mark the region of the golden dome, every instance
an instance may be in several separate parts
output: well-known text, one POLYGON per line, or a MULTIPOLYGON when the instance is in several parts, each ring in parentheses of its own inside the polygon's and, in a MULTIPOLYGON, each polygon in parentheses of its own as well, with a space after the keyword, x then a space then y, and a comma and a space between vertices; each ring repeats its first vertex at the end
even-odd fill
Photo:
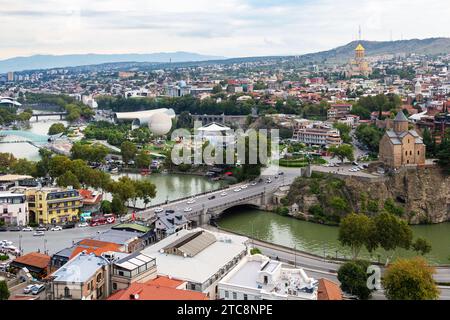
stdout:
POLYGON ((360 44, 359 43, 355 50, 356 51, 365 51, 365 48, 360 44))

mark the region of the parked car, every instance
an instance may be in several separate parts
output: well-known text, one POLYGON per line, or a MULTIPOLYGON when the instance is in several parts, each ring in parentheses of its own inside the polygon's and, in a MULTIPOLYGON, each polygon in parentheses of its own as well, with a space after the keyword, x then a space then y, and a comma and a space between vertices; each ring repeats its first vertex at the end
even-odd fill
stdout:
POLYGON ((32 235, 35 236, 44 236, 45 234, 45 232, 43 231, 37 231, 32 235))
POLYGON ((66 229, 75 228, 75 223, 66 223, 62 225, 62 229, 66 229))
POLYGON ((31 292, 33 295, 37 295, 41 292, 45 290, 45 286, 41 284, 42 285, 35 285, 33 289, 32 288, 31 292))
POLYGON ((27 286, 23 289, 23 293, 25 294, 28 294, 32 292, 32 291, 35 286, 36 285, 32 284, 27 286))
POLYGON ((234 192, 240 192, 241 190, 241 188, 238 188, 234 189, 234 192))
POLYGON ((266 184, 267 182, 268 184, 272 182, 272 180, 270 178, 266 180, 266 184))
POLYGON ((55 226, 50 229, 52 231, 61 231, 62 229, 62 227, 60 226, 55 226))
POLYGON ((208 196, 208 200, 212 200, 216 198, 216 197, 217 196, 213 195, 209 197, 208 196))
POLYGON ((221 196, 226 196, 227 194, 225 191, 221 193, 221 196))
POLYGON ((175 210, 170 209, 166 209, 165 212, 168 213, 175 213, 175 210))
POLYGON ((16 232, 21 231, 21 228, 17 226, 12 226, 14 227, 10 227, 9 230, 9 231, 13 231, 16 232))
POLYGON ((35 231, 47 231, 48 229, 46 228, 48 227, 40 226, 36 228, 35 231))
POLYGON ((83 223, 79 223, 78 226, 79 227, 87 227, 90 225, 86 222, 81 222, 83 223))
POLYGON ((257 181, 253 181, 252 183, 251 181, 251 186, 253 186, 257 185, 258 182, 257 181))
POLYGON ((8 227, 3 226, 1 227, 0 228, 0 232, 4 232, 8 231, 7 228, 8 227))
POLYGON ((184 212, 191 212, 192 210, 192 208, 188 207, 184 209, 184 212))
POLYGON ((28 227, 23 228, 22 231, 26 232, 30 232, 33 231, 33 228, 28 226, 28 227))
POLYGON ((243 185, 242 184, 241 189, 245 189, 248 188, 248 185, 243 185))
POLYGON ((160 207, 156 208, 155 207, 154 212, 157 213, 164 211, 164 209, 160 207))

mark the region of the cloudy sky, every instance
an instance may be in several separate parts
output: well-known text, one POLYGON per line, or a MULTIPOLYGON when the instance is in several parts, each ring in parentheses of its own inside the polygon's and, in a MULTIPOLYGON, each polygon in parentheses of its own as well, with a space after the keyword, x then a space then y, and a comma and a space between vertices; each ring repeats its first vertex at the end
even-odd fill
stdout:
POLYGON ((18 0, 0 0, 0 59, 38 54, 101 53, 144 53, 178 51, 185 51, 230 57, 284 54, 299 54, 330 49, 357 39, 358 27, 361 24, 363 40, 380 40, 399 39, 421 38, 443 36, 450 37, 450 6, 447 0, 236 0, 18 0))

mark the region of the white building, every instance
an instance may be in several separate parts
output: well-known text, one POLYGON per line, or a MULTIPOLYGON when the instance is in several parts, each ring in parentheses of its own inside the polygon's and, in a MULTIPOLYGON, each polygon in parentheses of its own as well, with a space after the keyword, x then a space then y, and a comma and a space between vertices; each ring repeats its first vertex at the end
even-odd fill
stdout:
POLYGON ((307 276, 303 269, 297 268, 287 268, 279 261, 272 260, 265 256, 257 254, 247 256, 231 271, 219 282, 219 299, 230 300, 317 300, 318 288, 318 281, 307 276))
POLYGON ((205 141, 209 141, 209 143, 215 146, 222 145, 224 146, 235 143, 235 136, 232 129, 228 127, 217 123, 213 122, 202 127, 196 129, 198 133, 198 140, 203 142, 205 141))
POLYGON ((332 127, 319 122, 308 125, 303 125, 300 122, 294 127, 293 140, 309 145, 317 145, 324 146, 339 145, 343 142, 340 136, 339 130, 332 127))
POLYGON ((24 194, 18 193, 0 192, 0 205, 2 206, 0 216, 0 220, 2 220, 8 225, 13 225, 24 226, 28 224, 28 206, 26 201, 26 197, 24 194))
POLYGON ((211 299, 215 299, 218 292, 218 282, 246 255, 248 238, 240 236, 217 233, 208 231, 200 228, 190 230, 182 230, 165 238, 151 246, 142 250, 143 254, 156 258, 157 268, 158 275, 176 278, 187 282, 187 289, 205 293, 211 299))

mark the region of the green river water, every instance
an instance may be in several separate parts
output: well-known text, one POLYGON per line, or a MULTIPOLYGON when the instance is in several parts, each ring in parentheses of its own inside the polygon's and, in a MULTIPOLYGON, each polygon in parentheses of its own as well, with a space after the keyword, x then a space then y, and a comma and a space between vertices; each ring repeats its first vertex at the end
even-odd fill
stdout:
MULTIPOLYGON (((241 208, 225 212, 218 222, 219 227, 254 237, 261 240, 294 248, 295 247, 299 250, 323 256, 329 256, 343 258, 349 258, 350 252, 342 247, 337 240, 338 236, 338 228, 336 227, 322 225, 304 221, 289 217, 281 216, 274 213, 257 210, 241 208)), ((426 257, 430 263, 437 264, 450 264, 450 223, 441 223, 443 224, 412 226, 414 237, 423 237, 429 240, 432 245, 432 251, 426 257)), ((383 250, 378 250, 371 258, 374 262, 378 260, 384 262, 387 255, 383 250)), ((397 250, 393 257, 410 257, 416 255, 413 251, 397 250)), ((370 258, 367 251, 360 253, 365 258, 370 258)))

